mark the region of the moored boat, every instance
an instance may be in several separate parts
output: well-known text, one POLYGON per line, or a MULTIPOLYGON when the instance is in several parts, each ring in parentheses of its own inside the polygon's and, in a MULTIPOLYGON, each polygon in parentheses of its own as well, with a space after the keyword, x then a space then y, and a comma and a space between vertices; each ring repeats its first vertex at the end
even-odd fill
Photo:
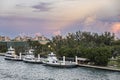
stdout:
POLYGON ((46 66, 58 67, 63 68, 72 68, 77 67, 77 62, 75 62, 65 61, 65 56, 63 56, 63 61, 59 61, 56 56, 55 53, 54 55, 52 51, 51 54, 48 54, 48 58, 43 62, 46 66))
POLYGON ((34 55, 34 50, 32 49, 31 48, 25 56, 24 55, 23 61, 27 63, 31 63, 40 64, 42 63, 42 58, 40 58, 40 54, 39 53, 37 59, 34 55))
POLYGON ((20 61, 22 61, 22 57, 20 52, 19 56, 15 54, 15 49, 11 47, 9 48, 8 49, 8 50, 5 55, 5 58, 3 59, 7 60, 20 61))

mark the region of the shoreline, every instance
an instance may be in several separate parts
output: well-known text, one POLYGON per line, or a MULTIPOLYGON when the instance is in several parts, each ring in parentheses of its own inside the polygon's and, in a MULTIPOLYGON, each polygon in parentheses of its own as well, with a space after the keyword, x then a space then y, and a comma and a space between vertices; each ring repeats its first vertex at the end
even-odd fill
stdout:
POLYGON ((84 67, 97 69, 106 70, 111 71, 120 72, 120 69, 115 68, 113 67, 114 68, 109 67, 97 66, 90 65, 78 64, 79 67, 84 67))
MULTIPOLYGON (((78 67, 82 67, 91 68, 98 69, 111 71, 120 72, 120 69, 119 69, 112 67, 104 67, 106 66, 102 67, 104 66, 100 66, 88 65, 82 64, 78 64, 78 67)), ((0 56, 4 56, 6 54, 4 53, 0 53, 0 56)))

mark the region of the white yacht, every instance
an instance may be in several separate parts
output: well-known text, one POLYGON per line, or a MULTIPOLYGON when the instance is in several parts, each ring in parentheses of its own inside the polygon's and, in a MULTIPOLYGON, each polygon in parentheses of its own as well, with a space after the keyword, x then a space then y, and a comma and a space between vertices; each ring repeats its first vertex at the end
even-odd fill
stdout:
POLYGON ((75 62, 65 61, 65 56, 63 56, 63 61, 59 61, 56 56, 52 51, 51 54, 48 54, 48 57, 43 63, 48 66, 57 67, 66 68, 70 68, 77 67, 77 62, 75 62))
POLYGON ((34 55, 34 49, 29 49, 29 50, 25 56, 24 55, 23 61, 27 63, 36 63, 41 64, 42 62, 42 58, 41 60, 40 55, 39 53, 37 59, 34 55))
POLYGON ((5 55, 5 60, 13 60, 18 61, 22 61, 21 53, 20 52, 19 56, 15 54, 15 49, 11 47, 9 48, 8 49, 8 50, 5 55))

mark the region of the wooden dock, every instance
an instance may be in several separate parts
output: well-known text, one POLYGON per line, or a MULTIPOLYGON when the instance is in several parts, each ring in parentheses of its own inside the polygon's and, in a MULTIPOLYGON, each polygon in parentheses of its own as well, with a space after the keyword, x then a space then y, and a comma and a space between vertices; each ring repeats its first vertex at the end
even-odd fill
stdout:
POLYGON ((117 69, 112 67, 108 67, 98 66, 86 65, 82 64, 78 64, 79 67, 83 67, 92 68, 104 70, 115 71, 116 72, 120 72, 120 69, 117 69))

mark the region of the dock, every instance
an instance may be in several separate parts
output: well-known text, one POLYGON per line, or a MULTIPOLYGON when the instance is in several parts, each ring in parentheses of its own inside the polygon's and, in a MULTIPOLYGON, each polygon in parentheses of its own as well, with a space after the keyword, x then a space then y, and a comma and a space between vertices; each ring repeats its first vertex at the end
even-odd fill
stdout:
POLYGON ((4 53, 0 53, 0 56, 4 56, 6 54, 4 53))
POLYGON ((79 67, 83 67, 92 68, 98 69, 111 71, 120 72, 120 69, 115 68, 111 67, 107 67, 99 66, 88 65, 82 64, 78 64, 79 67))

